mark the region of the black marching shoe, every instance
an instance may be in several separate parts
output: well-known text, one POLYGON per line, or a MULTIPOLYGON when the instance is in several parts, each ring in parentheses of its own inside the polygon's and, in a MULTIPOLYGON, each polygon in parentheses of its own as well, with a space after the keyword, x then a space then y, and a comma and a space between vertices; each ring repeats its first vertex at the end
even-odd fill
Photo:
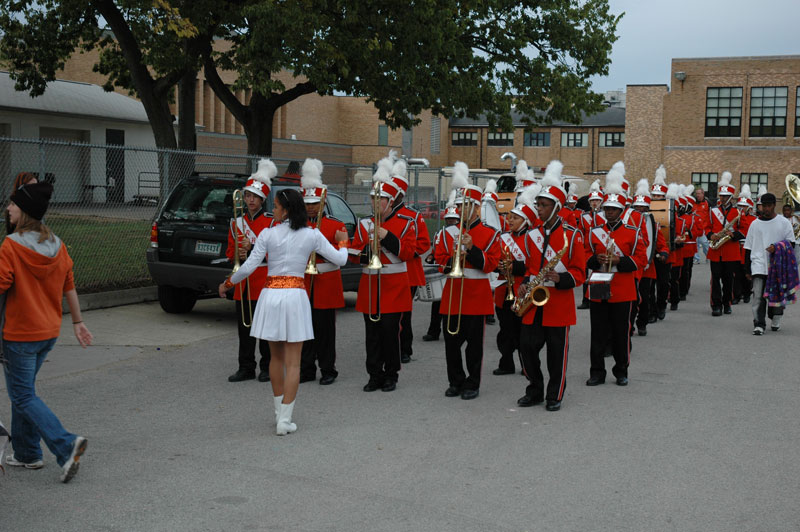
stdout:
POLYGON ((329 385, 335 382, 336 378, 336 376, 330 375, 325 375, 320 378, 319 383, 321 385, 329 385))
POLYGON ((670 306, 670 310, 673 311, 679 310, 678 309, 678 303, 672 303, 670 306))
POLYGON ((540 404, 544 401, 541 399, 535 399, 527 394, 517 400, 517 405, 521 407, 529 407, 540 404))
POLYGON ((750 295, 745 295, 747 296, 744 296, 742 301, 745 303, 749 303, 750 301, 750 295))
POLYGON ((561 405, 561 401, 552 400, 548 400, 546 406, 546 410, 549 411, 556 411, 560 410, 561 405))
POLYGON ((716 317, 722 315, 722 309, 718 307, 712 307, 712 316, 716 317))
POLYGON ((486 318, 485 323, 488 325, 492 325, 496 324, 496 318, 492 315, 488 315, 486 318))
POLYGON ((470 400, 476 398, 479 394, 479 390, 478 390, 467 389, 462 391, 461 396, 462 400, 470 400))
POLYGON ((461 395, 461 390, 457 387, 451 386, 446 389, 445 394, 446 397, 457 397, 461 395))
POLYGON ((261 370, 258 375, 257 380, 260 382, 269 382, 270 378, 268 370, 261 370))
POLYGON ((595 386, 603 384, 605 382, 604 378, 592 377, 590 377, 586 382, 587 387, 588 386, 595 386))
POLYGON ((369 380, 367 384, 363 387, 363 391, 368 392, 372 392, 382 388, 382 383, 373 380, 369 380))
POLYGON ((315 374, 307 375, 309 374, 305 375, 301 374, 300 377, 299 382, 301 383, 314 381, 317 379, 316 378, 315 374))
POLYGON ((249 371, 240 369, 235 373, 229 376, 228 379, 229 382, 239 382, 248 380, 252 380, 256 378, 255 370, 249 371))
POLYGON ((652 314, 654 315, 649 316, 648 320, 648 324, 652 324, 657 322, 658 320, 658 318, 656 314, 652 314))
POLYGON ((395 390, 396 388, 396 381, 392 380, 386 380, 381 388, 382 392, 390 392, 395 390))
POLYGON ((661 308, 663 309, 659 309, 658 312, 657 316, 659 320, 664 320, 666 315, 666 308, 661 308))
POLYGON ((645 326, 639 326, 637 332, 638 332, 638 336, 646 336, 647 334, 647 330, 645 326))
POLYGON ((579 309, 588 309, 590 308, 590 304, 589 300, 584 299, 581 304, 576 308, 579 309))
POLYGON ((726 305, 725 307, 724 305, 723 313, 727 315, 728 315, 732 314, 732 310, 730 305, 726 305))
POLYGON ((514 368, 510 369, 498 368, 492 371, 493 375, 504 375, 515 374, 516 372, 514 368))
POLYGON ((401 363, 410 363, 411 359, 410 355, 406 354, 401 354, 401 363))
POLYGON ((422 340, 426 342, 431 341, 438 341, 440 335, 436 335, 426 334, 422 336, 422 340))
POLYGON ((686 301, 687 295, 684 294, 679 296, 680 301, 686 301))
POLYGON ((627 377, 618 377, 616 380, 616 384, 619 386, 627 386, 629 381, 627 377))

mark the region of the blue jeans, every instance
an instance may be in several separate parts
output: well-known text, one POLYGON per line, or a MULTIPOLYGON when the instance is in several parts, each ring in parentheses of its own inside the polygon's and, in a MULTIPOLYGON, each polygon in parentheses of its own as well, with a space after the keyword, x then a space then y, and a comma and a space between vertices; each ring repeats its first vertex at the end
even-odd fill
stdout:
POLYGON ((702 236, 697 237, 696 242, 698 245, 697 251, 694 257, 697 261, 701 261, 700 250, 701 248, 704 256, 708 256, 707 255, 709 249, 710 243, 708 239, 705 235, 700 235, 702 236))
POLYGON ((43 439, 48 448, 56 457, 59 465, 63 466, 71 454, 76 436, 66 431, 56 416, 35 393, 35 378, 47 355, 56 343, 56 338, 34 342, 23 342, 3 341, 3 351, 6 361, 4 369, 8 393, 12 405, 11 434, 12 446, 16 460, 27 463, 43 459, 39 439, 43 439))

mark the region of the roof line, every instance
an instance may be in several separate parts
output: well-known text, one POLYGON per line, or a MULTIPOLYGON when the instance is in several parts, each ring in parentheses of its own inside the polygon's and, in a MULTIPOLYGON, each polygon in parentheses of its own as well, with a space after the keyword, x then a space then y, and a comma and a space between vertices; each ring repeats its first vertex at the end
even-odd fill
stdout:
POLYGON ((768 55, 766 56, 741 56, 719 57, 704 57, 682 58, 673 58, 671 62, 682 61, 727 61, 750 60, 758 59, 759 60, 768 60, 781 59, 783 60, 800 59, 800 55, 768 55))

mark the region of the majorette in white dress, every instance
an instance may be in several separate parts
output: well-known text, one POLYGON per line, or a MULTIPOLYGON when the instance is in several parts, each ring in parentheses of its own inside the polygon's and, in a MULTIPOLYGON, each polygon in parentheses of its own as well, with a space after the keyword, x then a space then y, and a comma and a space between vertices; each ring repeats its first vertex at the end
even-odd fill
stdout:
MULTIPOLYGON (((303 279, 305 269, 310 255, 314 250, 331 263, 342 266, 346 263, 348 255, 347 249, 337 249, 332 246, 319 230, 305 227, 293 231, 287 220, 260 233, 250 255, 240 268, 230 279, 232 283, 236 284, 252 273, 268 253, 268 269, 270 277, 286 276, 303 279)), ((264 288, 261 292, 254 312, 250 336, 271 341, 300 342, 314 338, 310 306, 305 288, 264 288)))

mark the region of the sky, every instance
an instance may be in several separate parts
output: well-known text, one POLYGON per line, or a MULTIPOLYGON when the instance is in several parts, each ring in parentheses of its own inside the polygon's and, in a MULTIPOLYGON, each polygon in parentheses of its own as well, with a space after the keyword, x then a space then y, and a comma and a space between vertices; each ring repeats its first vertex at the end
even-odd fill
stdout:
POLYGON ((593 89, 597 92, 624 89, 627 84, 667 84, 671 86, 670 67, 672 58, 780 55, 800 55, 797 25, 800 20, 800 0, 608 0, 613 14, 625 13, 617 28, 618 39, 613 46, 609 76, 592 78, 593 89))

